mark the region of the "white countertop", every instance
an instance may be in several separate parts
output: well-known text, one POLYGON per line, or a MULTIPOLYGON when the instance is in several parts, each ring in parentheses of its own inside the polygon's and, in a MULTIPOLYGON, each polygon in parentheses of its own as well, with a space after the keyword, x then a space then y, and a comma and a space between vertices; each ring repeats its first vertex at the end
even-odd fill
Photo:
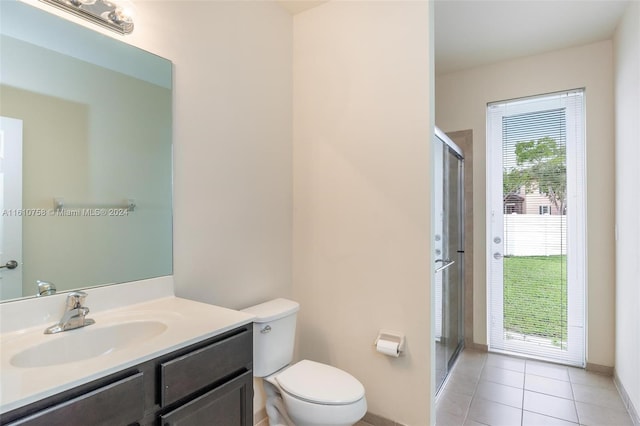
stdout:
MULTIPOLYGON (((94 325, 50 335, 44 335, 44 327, 40 325, 21 330, 10 331, 0 335, 0 413, 4 413, 25 405, 149 360, 248 323, 254 319, 252 315, 242 312, 180 298, 169 296, 118 308, 91 313, 87 317, 97 321, 94 325), (50 366, 23 368, 14 366, 11 362, 11 358, 22 351, 40 343, 62 338, 68 333, 91 333, 91 330, 131 321, 157 321, 166 324, 166 329, 156 336, 92 358, 50 366)), ((87 306, 92 307, 88 299, 87 306)))

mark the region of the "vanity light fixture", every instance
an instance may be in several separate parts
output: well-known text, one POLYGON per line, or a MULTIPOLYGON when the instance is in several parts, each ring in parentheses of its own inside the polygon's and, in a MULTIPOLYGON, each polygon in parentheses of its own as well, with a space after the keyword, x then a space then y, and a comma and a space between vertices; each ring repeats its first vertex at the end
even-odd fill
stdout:
POLYGON ((122 34, 128 34, 133 31, 134 25, 131 15, 127 10, 107 0, 39 0, 45 3, 49 4, 69 12, 75 15, 88 20, 94 23, 110 29, 122 34))

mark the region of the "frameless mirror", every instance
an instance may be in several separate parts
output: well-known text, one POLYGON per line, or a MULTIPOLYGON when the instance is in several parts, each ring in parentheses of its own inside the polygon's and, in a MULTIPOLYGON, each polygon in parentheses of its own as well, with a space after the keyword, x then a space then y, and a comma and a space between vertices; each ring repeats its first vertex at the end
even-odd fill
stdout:
POLYGON ((172 66, 170 61, 18 1, 4 0, 0 3, 0 233, 0 300, 37 295, 37 280, 51 282, 61 291, 170 275, 172 271, 172 66))

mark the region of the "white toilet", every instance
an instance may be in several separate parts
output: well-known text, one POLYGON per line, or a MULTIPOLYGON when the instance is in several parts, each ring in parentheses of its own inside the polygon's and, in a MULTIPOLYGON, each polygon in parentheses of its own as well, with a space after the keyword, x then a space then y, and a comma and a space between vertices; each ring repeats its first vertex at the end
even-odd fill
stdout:
POLYGON ((296 322, 296 314, 299 309, 299 304, 290 300, 280 298, 244 309, 243 311, 255 315, 253 336, 254 344, 254 377, 263 377, 266 396, 266 408, 270 426, 351 426, 363 418, 367 410, 364 388, 360 382, 349 374, 335 367, 312 361, 304 360, 290 366, 293 354, 296 322))

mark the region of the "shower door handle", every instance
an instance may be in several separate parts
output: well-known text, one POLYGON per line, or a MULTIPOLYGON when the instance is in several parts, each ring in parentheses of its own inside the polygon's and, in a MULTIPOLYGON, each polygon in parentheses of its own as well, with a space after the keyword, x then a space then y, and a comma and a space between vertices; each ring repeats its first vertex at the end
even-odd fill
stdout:
POLYGON ((443 265, 436 269, 435 272, 436 273, 440 272, 448 268, 454 264, 456 262, 453 260, 445 259, 443 260, 439 259, 435 261, 436 263, 441 262, 443 262, 443 265))

